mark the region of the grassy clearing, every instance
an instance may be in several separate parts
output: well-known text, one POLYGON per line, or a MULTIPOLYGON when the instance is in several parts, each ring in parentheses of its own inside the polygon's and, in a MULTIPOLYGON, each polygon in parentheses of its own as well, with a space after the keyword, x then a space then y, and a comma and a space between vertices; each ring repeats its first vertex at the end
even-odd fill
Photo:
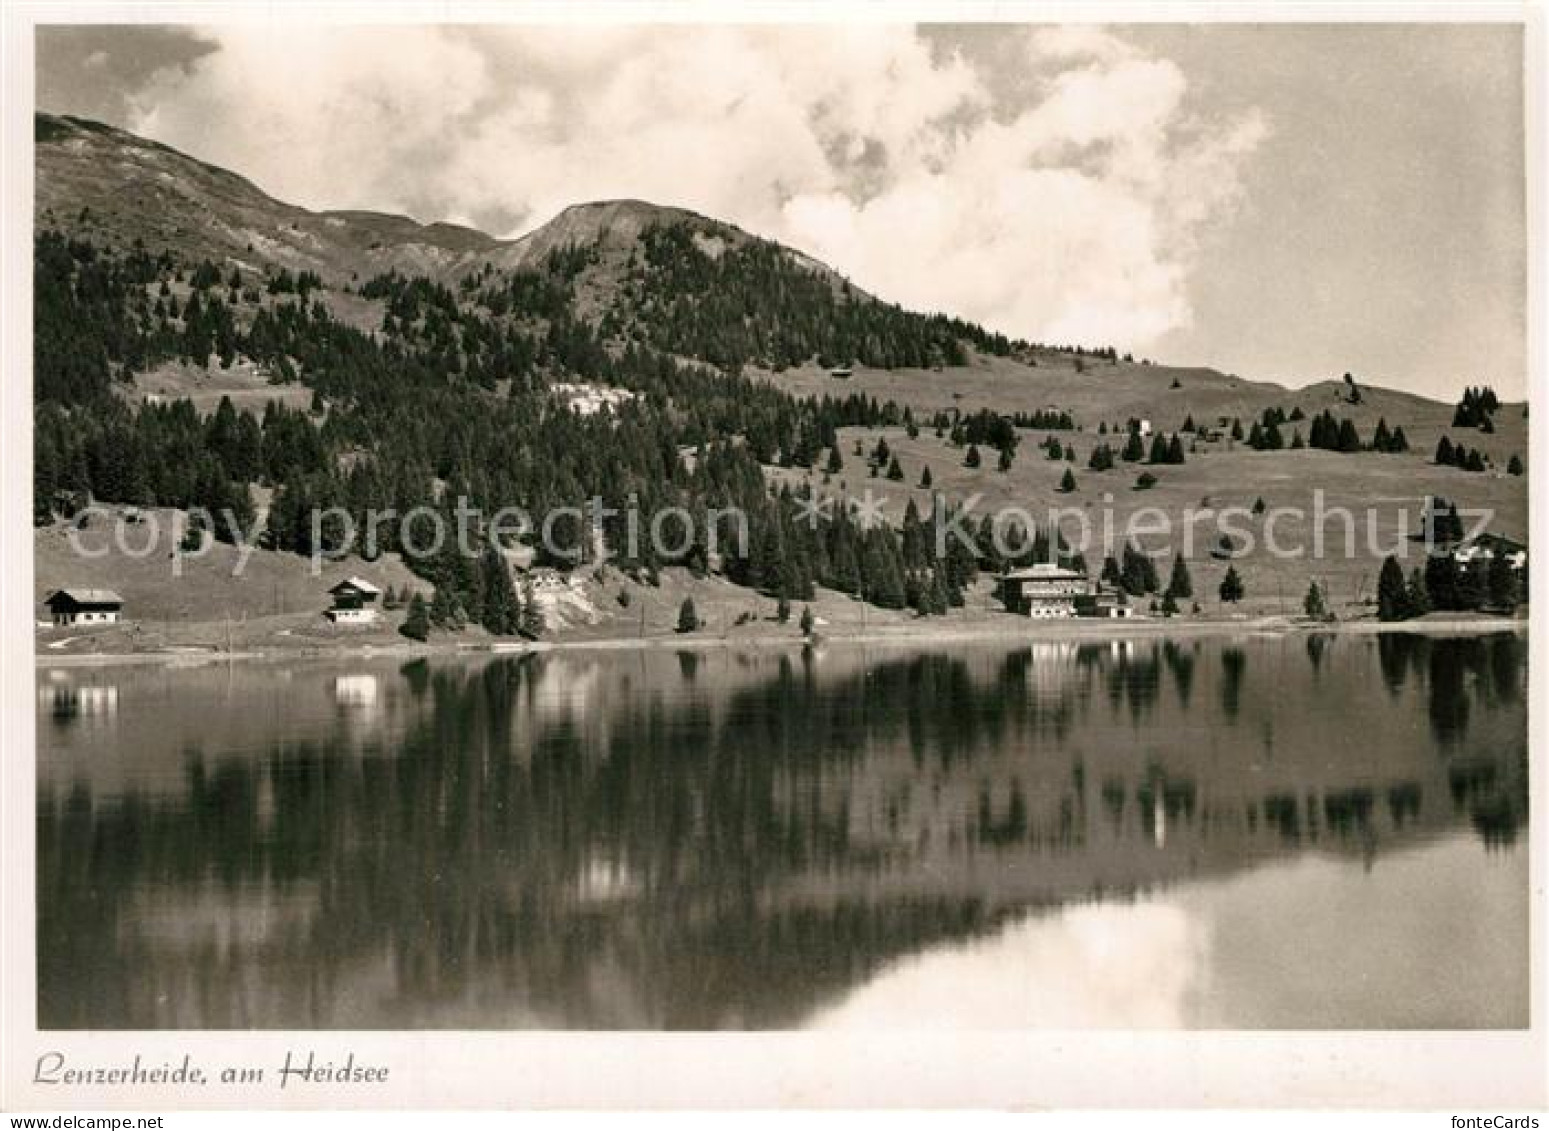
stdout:
POLYGON ((201 415, 213 414, 223 397, 229 397, 236 409, 261 416, 268 401, 277 401, 293 409, 309 409, 312 402, 312 390, 299 384, 274 385, 250 360, 241 357, 229 368, 192 366, 182 361, 166 362, 135 376, 131 384, 117 386, 118 391, 128 399, 141 402, 155 399, 167 403, 187 398, 201 415))

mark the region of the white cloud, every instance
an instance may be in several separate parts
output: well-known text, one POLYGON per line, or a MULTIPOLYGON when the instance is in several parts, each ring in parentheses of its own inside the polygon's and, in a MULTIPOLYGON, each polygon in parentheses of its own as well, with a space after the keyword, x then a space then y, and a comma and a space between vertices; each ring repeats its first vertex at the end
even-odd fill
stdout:
POLYGON ((460 219, 512 235, 576 201, 627 196, 686 206, 800 246, 889 300, 970 316, 1011 333, 1046 340, 1100 342, 1138 349, 1189 323, 1188 282, 1198 230, 1227 213, 1240 193, 1240 170, 1265 133, 1261 120, 1202 121, 1191 117, 1183 71, 1098 28, 1008 30, 1014 49, 992 63, 933 48, 909 27, 377 28, 212 29, 219 49, 187 66, 158 73, 133 99, 135 129, 246 174, 276 195, 308 206, 405 210, 423 219, 460 219), (1028 79, 1018 105, 985 69, 1009 59, 1028 79))

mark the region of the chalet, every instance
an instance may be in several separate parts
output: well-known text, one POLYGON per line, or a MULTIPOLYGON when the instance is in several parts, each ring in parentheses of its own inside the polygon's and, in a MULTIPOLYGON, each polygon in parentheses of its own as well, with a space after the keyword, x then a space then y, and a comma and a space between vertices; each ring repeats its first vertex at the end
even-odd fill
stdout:
POLYGON ((365 624, 374 622, 380 616, 376 603, 382 594, 382 590, 367 580, 352 576, 337 584, 329 590, 334 604, 324 615, 335 624, 365 624))
POLYGON ((836 367, 829 370, 829 374, 831 378, 838 379, 848 379, 853 376, 853 372, 851 368, 847 367, 836 367))
POLYGON ((1091 617, 1111 619, 1126 619, 1131 617, 1134 611, 1122 590, 1099 583, 1090 594, 1077 596, 1075 603, 1075 615, 1083 617, 1091 617))
POLYGON ((69 588, 57 590, 45 599, 54 626, 72 626, 82 624, 106 624, 118 622, 124 602, 116 592, 106 589, 69 588))
POLYGON ((1460 565, 1487 564, 1493 561, 1498 555, 1506 558, 1514 570, 1521 571, 1527 567, 1527 549, 1525 545, 1500 535, 1486 532, 1475 538, 1458 544, 1451 554, 1460 565))
POLYGON ((1008 572, 1000 580, 1001 597, 1007 609, 1014 613, 1040 619, 1071 617, 1077 615, 1077 600, 1092 596, 1093 591, 1086 573, 1052 563, 1036 563, 1030 566, 1008 572))

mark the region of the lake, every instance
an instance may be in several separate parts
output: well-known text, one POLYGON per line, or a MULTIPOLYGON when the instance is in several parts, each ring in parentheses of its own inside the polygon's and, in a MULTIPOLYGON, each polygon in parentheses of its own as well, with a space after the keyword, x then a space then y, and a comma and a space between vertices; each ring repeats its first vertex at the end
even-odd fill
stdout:
POLYGON ((1526 636, 1380 633, 911 646, 561 652, 501 656, 38 669, 38 1009, 42 1028, 403 1028, 790 1029, 834 1027, 1519 1028, 1529 1023, 1526 636))

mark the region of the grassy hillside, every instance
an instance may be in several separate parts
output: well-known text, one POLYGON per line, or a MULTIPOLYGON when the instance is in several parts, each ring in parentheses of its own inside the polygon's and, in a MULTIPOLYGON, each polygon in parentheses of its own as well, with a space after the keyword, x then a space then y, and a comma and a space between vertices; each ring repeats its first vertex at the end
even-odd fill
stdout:
POLYGON ((1006 414, 1052 408, 1069 411, 1084 432, 1095 433, 1100 423, 1121 427, 1130 417, 1150 420, 1157 430, 1174 431, 1191 415, 1197 424, 1212 425, 1221 417, 1240 417, 1245 428, 1268 407, 1301 408, 1308 418, 1325 409, 1352 420, 1368 441, 1379 419, 1404 427, 1414 454, 1429 459, 1444 432, 1493 458, 1502 470, 1513 453, 1528 460, 1527 423, 1522 404, 1504 404, 1495 415, 1495 435, 1450 428, 1454 406, 1412 394, 1360 382, 1361 404, 1347 402, 1342 380, 1325 380, 1296 390, 1207 369, 1108 361, 1038 350, 1032 361, 974 354, 968 366, 942 369, 879 369, 856 366, 850 379, 836 379, 814 364, 758 375, 784 391, 807 396, 844 396, 857 392, 911 406, 918 417, 941 410, 969 413, 985 408, 1006 414))
MULTIPOLYGON (((368 563, 357 558, 325 563, 314 577, 309 560, 293 554, 253 551, 238 571, 239 553, 234 547, 214 541, 203 555, 176 556, 172 536, 174 512, 164 509, 147 510, 143 524, 123 527, 123 547, 114 543, 112 529, 123 508, 111 508, 114 518, 99 517, 75 536, 85 553, 78 553, 71 542, 72 525, 61 522, 34 530, 34 598, 40 619, 47 619, 42 599, 61 586, 113 588, 125 599, 124 626, 110 630, 46 629, 40 637, 40 651, 145 650, 161 647, 225 649, 229 630, 237 647, 259 635, 297 644, 307 640, 362 639, 360 630, 331 628, 321 615, 331 602, 327 590, 343 578, 357 574, 381 586, 424 588, 395 556, 368 563), (153 553, 139 553, 156 536, 153 553)), ((397 619, 392 617, 384 635, 391 637, 397 619)))
MULTIPOLYGON (((1160 508, 1180 524, 1174 547, 1181 550, 1181 520, 1186 509, 1250 507, 1261 497, 1268 508, 1301 508, 1306 517, 1277 517, 1272 531, 1281 546, 1307 546, 1307 556, 1292 561, 1273 556, 1263 546, 1264 520, 1248 523, 1258 547, 1234 561, 1249 593, 1240 611, 1296 613, 1312 579, 1325 586, 1342 616, 1369 614, 1381 558, 1369 552, 1366 513, 1375 514, 1378 546, 1394 546, 1405 515, 1410 533, 1419 531, 1423 499, 1436 494, 1467 508, 1493 511, 1492 531, 1527 540, 1527 478, 1504 474, 1511 455, 1527 456, 1527 422, 1522 405, 1502 405, 1493 434, 1451 428, 1453 407, 1407 393, 1362 386, 1360 405, 1348 404, 1342 380, 1291 390, 1206 370, 1084 360, 1082 373, 1071 356, 1043 355, 1035 367, 1009 358, 976 358, 968 368, 890 371, 858 368, 851 379, 835 379, 813 365, 764 376, 781 389, 812 396, 858 391, 911 406, 922 426, 914 439, 899 428, 842 429, 839 447, 845 468, 837 477, 794 469, 770 469, 778 479, 857 499, 867 490, 886 497, 885 512, 896 521, 911 500, 927 515, 933 490, 957 501, 980 495, 977 515, 1017 506, 1041 520, 1052 507, 1085 510, 1095 535, 1101 539, 1104 508, 1110 509, 1118 532, 1140 508, 1160 508), (1181 467, 1118 462, 1109 472, 1088 471, 1087 460, 1097 443, 1120 447, 1123 437, 1097 435, 1098 423, 1120 426, 1133 415, 1169 432, 1190 417, 1213 427, 1221 416, 1250 421, 1272 407, 1301 409, 1308 418, 1325 409, 1353 420, 1368 442, 1379 419, 1404 428, 1412 449, 1402 454, 1340 453, 1312 449, 1259 452, 1228 440, 1198 444, 1181 467), (1009 472, 998 471, 995 451, 985 448, 979 469, 964 467, 965 451, 934 435, 927 418, 939 410, 973 412, 985 408, 1007 413, 1057 407, 1072 412, 1079 430, 1054 432, 1022 429, 1019 452, 1009 472), (1443 434, 1477 448, 1494 462, 1496 470, 1479 474, 1433 464, 1434 448, 1443 434), (1347 553, 1343 524, 1334 518, 1325 525, 1325 557, 1312 558, 1314 493, 1323 490, 1326 512, 1343 506, 1358 517, 1353 552, 1347 553), (901 482, 872 476, 854 444, 869 454, 883 437, 905 473, 901 482), (1052 435, 1075 449, 1075 462, 1050 461, 1038 444, 1052 435), (1077 490, 1066 495, 1058 489, 1066 466, 1074 472, 1077 490), (1144 471, 1157 476, 1155 487, 1137 491, 1136 478, 1144 471), (918 487, 924 467, 931 470, 932 490, 918 487)), ((1188 560, 1196 595, 1207 613, 1223 612, 1216 591, 1229 563, 1210 557, 1212 522, 1201 522, 1188 560)), ((1163 546, 1164 538, 1142 539, 1147 549, 1163 546)), ((1422 564, 1417 548, 1405 568, 1422 564)), ((1091 569, 1100 566, 1100 556, 1088 554, 1091 569)))
MULTIPOLYGON (((330 603, 328 589, 346 576, 361 576, 384 588, 429 590, 394 554, 369 563, 356 557, 324 563, 315 575, 309 559, 288 553, 254 549, 238 572, 239 553, 233 547, 215 542, 206 553, 176 562, 170 537, 175 512, 146 511, 144 524, 125 528, 124 549, 112 541, 112 522, 125 511, 109 507, 114 518, 99 518, 76 536, 88 555, 74 551, 68 524, 58 523, 34 530, 35 608, 40 623, 48 618, 42 600, 59 586, 112 588, 125 599, 122 624, 103 628, 39 628, 38 650, 50 655, 171 650, 198 652, 262 649, 297 650, 338 646, 408 646, 397 630, 405 613, 387 610, 375 627, 335 627, 322 616, 330 603), (152 521, 162 534, 154 553, 140 554, 152 535, 152 521)), ((542 592, 547 637, 579 641, 637 638, 683 642, 799 637, 799 610, 810 605, 819 621, 818 632, 844 636, 908 626, 914 615, 869 607, 845 594, 819 589, 813 600, 797 605, 788 622, 778 622, 776 601, 716 577, 696 577, 683 568, 664 569, 657 584, 645 584, 607 567, 577 572, 566 589, 542 592), (703 627, 692 635, 677 632, 683 601, 692 600, 703 627)), ((981 622, 998 616, 988 582, 971 596, 964 616, 981 622)), ((455 638, 474 646, 491 638, 475 624, 455 638)))

